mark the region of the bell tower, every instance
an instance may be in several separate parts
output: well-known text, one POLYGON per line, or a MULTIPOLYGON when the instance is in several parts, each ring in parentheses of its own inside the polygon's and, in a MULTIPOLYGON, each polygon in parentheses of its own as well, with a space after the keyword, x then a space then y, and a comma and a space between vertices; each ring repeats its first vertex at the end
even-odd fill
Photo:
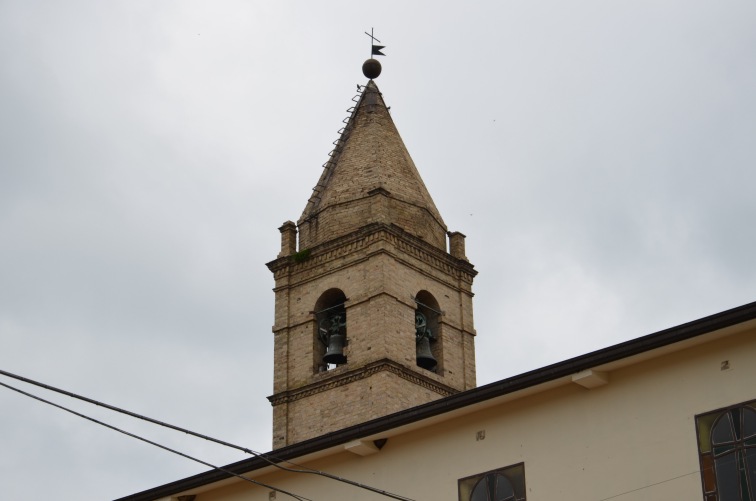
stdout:
POLYGON ((356 104, 298 222, 286 221, 281 227, 281 252, 268 266, 275 278, 274 369, 274 393, 269 399, 273 407, 273 449, 278 448, 379 417, 475 387, 474 335, 471 286, 477 272, 465 256, 465 235, 448 231, 396 128, 374 79, 380 74, 380 64, 372 58, 362 66, 369 83, 362 87, 356 104))

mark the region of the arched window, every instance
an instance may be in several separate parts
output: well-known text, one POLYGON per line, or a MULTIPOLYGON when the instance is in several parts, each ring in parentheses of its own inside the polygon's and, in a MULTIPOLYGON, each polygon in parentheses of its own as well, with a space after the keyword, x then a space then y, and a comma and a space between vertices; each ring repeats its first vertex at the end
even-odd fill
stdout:
POLYGON ((734 407, 701 415, 696 418, 698 432, 702 479, 705 501, 756 501, 756 401, 752 401, 734 407))
POLYGON ((315 304, 315 330, 313 342, 314 365, 318 372, 332 369, 347 362, 347 358, 344 352, 347 336, 347 323, 345 303, 346 298, 342 290, 333 288, 323 293, 315 304))
POLYGON ((440 318, 441 313, 438 303, 432 295, 427 291, 420 291, 415 298, 416 305, 415 320, 416 360, 417 365, 427 370, 438 371, 440 362, 442 358, 440 338, 441 337, 440 324, 440 318))
POLYGON ((473 489, 470 498, 471 501, 515 501, 515 497, 514 490, 509 480, 504 475, 497 473, 491 473, 480 479, 473 489))
POLYGON ((525 493, 524 464, 515 465, 488 472, 459 480, 459 501, 525 501, 525 493))

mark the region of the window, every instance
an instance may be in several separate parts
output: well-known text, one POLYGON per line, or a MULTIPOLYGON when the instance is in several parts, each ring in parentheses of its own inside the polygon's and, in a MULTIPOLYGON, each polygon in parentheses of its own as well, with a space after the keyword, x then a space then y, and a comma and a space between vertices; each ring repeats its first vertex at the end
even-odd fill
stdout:
POLYGON ((440 336, 441 336, 439 318, 441 314, 439 306, 434 297, 428 291, 420 291, 414 299, 416 303, 415 320, 416 362, 418 366, 431 371, 440 372, 439 364, 442 359, 440 336))
POLYGON ((326 371, 348 362, 344 349, 347 343, 347 320, 345 304, 346 298, 343 292, 338 289, 329 289, 320 296, 315 306, 315 329, 313 353, 316 372, 326 371))
POLYGON ((705 501, 756 501, 756 400, 739 405, 696 416, 702 483, 705 501))
POLYGON ((525 501, 525 486, 524 463, 515 465, 461 479, 458 483, 459 495, 459 501, 525 501))

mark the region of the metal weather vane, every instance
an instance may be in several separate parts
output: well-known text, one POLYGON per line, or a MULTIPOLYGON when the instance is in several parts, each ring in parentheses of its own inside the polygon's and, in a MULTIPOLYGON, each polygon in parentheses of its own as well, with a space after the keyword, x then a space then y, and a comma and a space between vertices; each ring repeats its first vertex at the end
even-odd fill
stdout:
POLYGON ((365 34, 371 38, 371 56, 386 56, 380 51, 386 47, 381 45, 376 45, 375 42, 382 43, 378 39, 374 37, 373 32, 374 30, 371 26, 371 32, 369 33, 365 32, 365 34))

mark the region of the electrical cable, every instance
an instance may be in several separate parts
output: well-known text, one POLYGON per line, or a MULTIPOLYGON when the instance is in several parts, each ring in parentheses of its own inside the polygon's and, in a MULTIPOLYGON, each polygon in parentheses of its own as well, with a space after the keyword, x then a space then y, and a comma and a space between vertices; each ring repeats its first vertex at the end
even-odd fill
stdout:
POLYGON ((288 472, 312 474, 317 475, 363 488, 364 489, 395 499, 402 501, 415 501, 413 499, 390 493, 390 492, 376 488, 340 477, 329 473, 303 466, 287 460, 283 460, 270 456, 271 458, 302 468, 307 468, 302 470, 284 467, 279 464, 273 463, 265 457, 259 456, 274 466, 288 472))
MULTIPOLYGON (((699 469, 688 473, 683 474, 653 483, 649 484, 633 489, 616 494, 606 498, 602 498, 602 499, 598 501, 605 501, 617 498, 625 495, 631 493, 639 491, 647 488, 652 487, 682 478, 692 475, 702 473, 702 470, 699 469)), ((726 461, 722 461, 719 465, 727 464, 731 464, 737 462, 737 457, 734 457, 726 461)), ((712 470, 714 466, 706 468, 706 470, 712 470)))
POLYGON ((599 501, 605 501, 623 496, 627 494, 655 486, 675 480, 701 472, 697 470, 695 471, 684 474, 671 478, 637 488, 614 495, 606 498, 603 498, 599 501))
MULTIPOLYGON (((277 458, 271 455, 257 452, 253 450, 204 435, 173 425, 163 422, 60 389, 1 370, 0 374, 52 391, 143 420, 229 447, 237 449, 266 461, 271 465, 282 470, 294 473, 308 473, 322 476, 358 487, 402 501, 415 501, 410 498, 401 496, 325 472, 303 466, 288 460, 277 458), (275 461, 287 463, 300 468, 307 468, 303 470, 291 468, 280 465, 275 461)), ((188 455, 113 426, 44 399, 4 383, 0 382, 0 385, 14 391, 116 431, 217 470, 249 482, 290 496, 301 501, 312 501, 312 500, 266 484, 233 472, 222 467, 216 466, 188 455)), ((701 472, 697 470, 691 472, 600 499, 606 501, 634 492, 692 475, 701 472)))
POLYGON ((64 390, 33 380, 2 370, 0 370, 0 374, 41 388, 61 394, 92 404, 120 413, 158 425, 188 434, 229 447, 237 449, 250 454, 255 454, 249 449, 216 439, 173 425, 117 407, 86 397, 64 390))
POLYGON ((300 501, 314 501, 309 499, 255 480, 236 473, 222 467, 217 466, 155 442, 101 421, 68 408, 1 382, 0 385, 21 394, 50 405, 110 429, 160 448, 204 465, 231 475, 254 484, 288 495, 300 501))
POLYGON ((164 427, 178 431, 212 442, 242 451, 267 462, 271 465, 282 470, 294 473, 307 473, 321 476, 392 498, 401 501, 414 501, 413 499, 398 495, 393 493, 322 471, 306 467, 271 455, 258 452, 242 446, 237 445, 205 435, 120 408, 30 379, 0 369, 0 374, 17 380, 89 403, 164 427), (307 468, 303 470, 288 468, 278 463, 285 462, 299 468, 307 468))

